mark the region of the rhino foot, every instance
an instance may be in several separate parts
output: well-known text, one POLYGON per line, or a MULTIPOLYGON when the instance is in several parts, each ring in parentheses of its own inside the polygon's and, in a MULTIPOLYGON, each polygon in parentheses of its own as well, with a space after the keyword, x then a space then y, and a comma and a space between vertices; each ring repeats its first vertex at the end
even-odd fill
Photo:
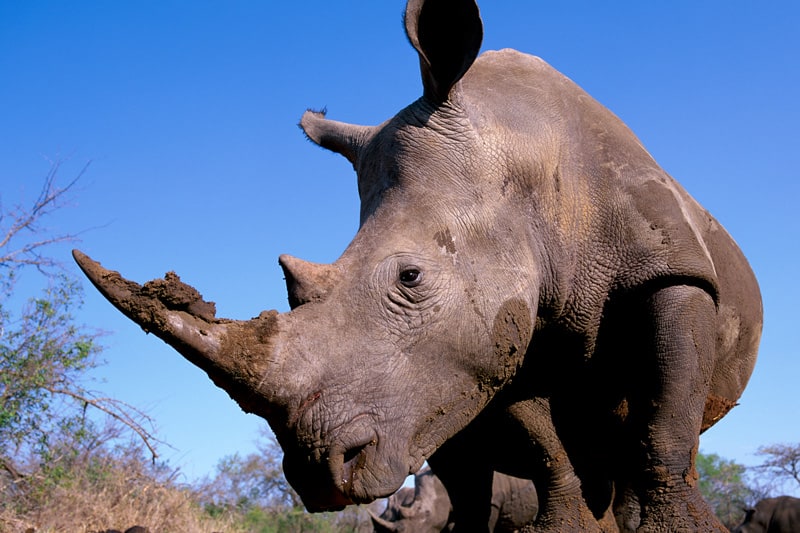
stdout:
POLYGON ((604 530, 592 514, 587 508, 583 509, 577 509, 574 507, 565 507, 555 512, 538 516, 534 523, 523 528, 519 531, 526 532, 534 532, 538 533, 549 532, 555 533, 560 532, 603 533, 604 530))
POLYGON ((711 532, 725 532, 729 531, 718 520, 697 491, 688 491, 682 494, 668 492, 652 497, 643 510, 643 516, 637 532, 668 533, 678 532, 682 533, 711 532))

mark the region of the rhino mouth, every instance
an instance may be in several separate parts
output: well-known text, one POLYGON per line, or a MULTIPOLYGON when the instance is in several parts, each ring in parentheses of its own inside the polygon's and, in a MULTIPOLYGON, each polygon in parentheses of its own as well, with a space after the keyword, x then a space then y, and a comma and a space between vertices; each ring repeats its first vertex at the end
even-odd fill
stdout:
POLYGON ((284 468, 288 479, 297 490, 308 510, 314 512, 339 510, 348 505, 370 502, 383 495, 383 488, 374 486, 374 477, 370 472, 370 465, 375 465, 379 459, 377 451, 378 443, 377 432, 369 425, 369 416, 361 414, 343 426, 327 448, 308 449, 305 453, 284 457, 284 468))
MULTIPOLYGON (((343 485, 340 481, 341 475, 337 472, 333 474, 334 469, 328 462, 318 463, 305 456, 291 456, 287 453, 284 457, 284 471, 286 478, 299 495, 303 503, 309 512, 337 511, 356 503, 343 489, 343 485)), ((330 460, 335 462, 335 458, 330 460)))

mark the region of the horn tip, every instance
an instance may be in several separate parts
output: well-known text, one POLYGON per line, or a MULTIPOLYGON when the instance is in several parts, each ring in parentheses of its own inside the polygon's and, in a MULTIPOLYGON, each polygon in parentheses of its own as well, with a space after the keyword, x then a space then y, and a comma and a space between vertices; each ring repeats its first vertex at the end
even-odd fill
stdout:
POLYGON ((83 269, 85 265, 89 265, 94 262, 91 258, 79 250, 74 248, 71 253, 72 253, 73 258, 79 266, 83 269))

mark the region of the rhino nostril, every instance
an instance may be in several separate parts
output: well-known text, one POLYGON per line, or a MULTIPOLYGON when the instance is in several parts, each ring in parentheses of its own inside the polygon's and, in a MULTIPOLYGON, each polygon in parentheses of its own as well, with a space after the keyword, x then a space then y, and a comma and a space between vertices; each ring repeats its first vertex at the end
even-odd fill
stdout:
POLYGON ((355 480, 358 472, 363 468, 367 460, 367 455, 366 450, 368 447, 376 444, 374 439, 365 443, 346 450, 343 455, 342 475, 341 484, 342 491, 346 494, 350 495, 355 480))
POLYGON ((371 442, 355 447, 345 451, 343 459, 343 462, 351 467, 359 467, 363 465, 364 458, 361 452, 368 446, 373 443, 371 442))

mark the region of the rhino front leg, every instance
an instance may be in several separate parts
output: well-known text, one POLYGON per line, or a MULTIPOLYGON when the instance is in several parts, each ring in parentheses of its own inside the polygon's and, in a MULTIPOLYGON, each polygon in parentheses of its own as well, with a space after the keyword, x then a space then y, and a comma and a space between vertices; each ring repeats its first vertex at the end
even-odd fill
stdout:
POLYGON ((716 309, 713 299, 705 290, 694 286, 675 286, 661 289, 650 296, 645 303, 649 312, 652 344, 644 366, 646 374, 642 376, 643 391, 638 408, 643 414, 638 436, 643 444, 640 467, 635 475, 634 484, 641 506, 641 522, 637 531, 677 532, 682 531, 726 531, 699 492, 695 462, 710 374, 715 353, 716 309))
POLYGON ((534 532, 601 532, 605 529, 600 525, 586 503, 583 495, 580 481, 553 425, 549 401, 544 398, 534 398, 517 402, 505 408, 515 432, 522 432, 521 440, 528 441, 529 449, 526 455, 530 457, 529 476, 533 481, 539 498, 539 510, 534 522, 522 530, 534 532))
POLYGON ((450 520, 454 525, 453 532, 490 532, 493 470, 489 463, 491 452, 487 449, 477 424, 469 426, 443 444, 428 460, 432 470, 444 485, 450 498, 452 509, 450 520))

